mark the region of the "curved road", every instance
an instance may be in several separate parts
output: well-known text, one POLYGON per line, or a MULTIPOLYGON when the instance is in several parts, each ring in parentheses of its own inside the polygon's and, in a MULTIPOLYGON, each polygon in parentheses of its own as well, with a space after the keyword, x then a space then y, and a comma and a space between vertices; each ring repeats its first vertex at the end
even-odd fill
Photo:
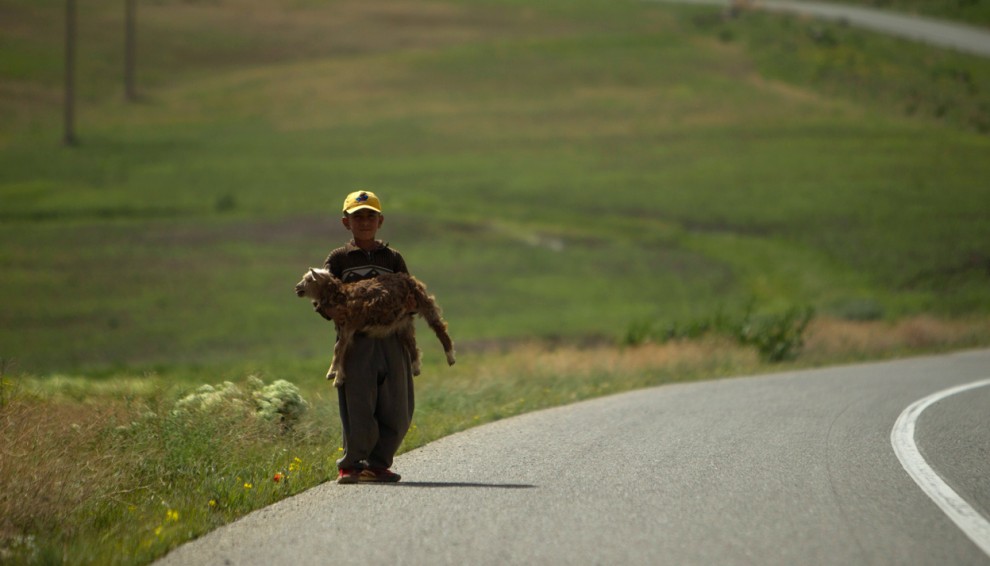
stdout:
MULTIPOLYGON (((892 429, 907 407, 933 393, 990 378, 990 349, 941 356, 652 388, 516 417, 457 434, 398 457, 395 468, 405 476, 400 484, 343 486, 328 483, 257 512, 172 552, 161 564, 328 564, 349 562, 411 564, 990 564, 990 557, 914 481, 892 448, 892 429)), ((913 420, 915 441, 922 457, 985 524, 990 513, 990 386, 976 386, 931 404, 913 420)))
MULTIPOLYGON (((990 57, 990 30, 965 24, 856 6, 801 0, 738 0, 734 3, 771 11, 788 12, 839 21, 881 33, 952 49, 984 57, 990 57)), ((659 0, 671 2, 728 7, 734 2, 729 0, 659 0)))

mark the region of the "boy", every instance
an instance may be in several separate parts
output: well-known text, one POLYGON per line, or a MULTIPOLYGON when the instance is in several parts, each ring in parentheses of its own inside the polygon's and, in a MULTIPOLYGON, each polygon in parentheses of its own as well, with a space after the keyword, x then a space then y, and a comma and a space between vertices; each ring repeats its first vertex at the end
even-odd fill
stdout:
MULTIPOLYGON (((338 390, 339 411, 342 423, 344 455, 337 461, 339 485, 361 482, 397 482, 401 477, 390 470, 394 456, 410 426, 414 408, 414 399, 411 360, 397 337, 375 338, 360 333, 355 336, 345 369, 348 379, 338 390)), ((374 277, 382 273, 398 272, 409 273, 401 254, 375 238, 384 221, 380 199, 371 191, 357 191, 348 195, 344 202, 342 224, 354 237, 349 243, 332 251, 325 262, 325 268, 346 283, 374 277)))

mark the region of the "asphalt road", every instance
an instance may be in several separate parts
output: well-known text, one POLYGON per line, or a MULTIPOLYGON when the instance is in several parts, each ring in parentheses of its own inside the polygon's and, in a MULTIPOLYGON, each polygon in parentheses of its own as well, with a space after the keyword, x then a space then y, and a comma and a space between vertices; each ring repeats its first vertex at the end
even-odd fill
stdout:
MULTIPOLYGON (((835 4, 802 0, 795 1, 783 0, 740 0, 740 3, 759 9, 799 14, 846 22, 852 25, 895 36, 990 58, 990 30, 965 24, 842 4, 835 4)), ((728 7, 731 0, 659 0, 663 1, 728 7)))
MULTIPOLYGON (((394 468, 405 476, 400 484, 340 486, 330 482, 255 513, 172 552, 161 564, 318 565, 339 563, 398 564, 845 564, 990 564, 990 557, 914 482, 892 447, 892 429, 907 407, 933 393, 990 377, 990 349, 933 357, 661 387, 619 395, 508 419, 457 434, 398 457, 394 468)), ((990 503, 990 387, 978 386, 934 403, 918 415, 914 437, 922 456, 986 523, 990 503)))

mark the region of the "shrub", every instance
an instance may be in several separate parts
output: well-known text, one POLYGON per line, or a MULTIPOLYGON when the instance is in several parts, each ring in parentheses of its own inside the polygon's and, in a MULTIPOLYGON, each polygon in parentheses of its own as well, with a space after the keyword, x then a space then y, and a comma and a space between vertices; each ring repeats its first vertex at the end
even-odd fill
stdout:
POLYGON ((736 336, 741 344, 755 346, 763 360, 770 362, 779 362, 794 359, 804 344, 804 333, 813 316, 813 309, 809 307, 802 308, 792 307, 782 314, 776 315, 766 315, 755 318, 748 313, 736 336))
POLYGON ((651 320, 638 320, 631 323, 627 326, 626 332, 622 339, 622 345, 627 346, 638 346, 643 344, 653 338, 654 332, 654 322, 651 320))
POLYGON ((876 301, 871 299, 849 299, 844 301, 837 303, 830 309, 835 315, 844 320, 857 321, 870 321, 881 320, 884 316, 884 309, 882 305, 876 301))
POLYGON ((813 309, 809 307, 792 307, 782 314, 754 316, 752 306, 740 317, 729 316, 720 309, 715 315, 686 322, 674 322, 666 325, 661 332, 654 322, 643 320, 637 321, 629 325, 623 338, 623 345, 634 346, 653 340, 660 342, 697 339, 710 334, 729 336, 745 346, 755 346, 763 361, 778 362, 794 359, 804 344, 804 333, 813 316, 813 309))
POLYGON ((228 381, 216 387, 208 384, 199 387, 195 391, 176 402, 172 412, 172 416, 181 416, 191 413, 205 413, 232 412, 239 413, 244 412, 247 408, 244 402, 244 394, 238 386, 228 381))
POLYGON ((259 379, 253 377, 248 381, 262 386, 252 393, 257 414, 266 420, 273 422, 278 422, 286 426, 290 426, 298 420, 306 410, 308 405, 295 385, 285 380, 277 380, 265 387, 259 379))
POLYGON ((290 428, 302 415, 308 407, 297 386, 287 380, 277 380, 267 385, 257 377, 252 376, 247 381, 250 390, 246 392, 232 382, 227 381, 217 386, 203 385, 190 394, 176 402, 171 414, 178 417, 187 416, 194 413, 227 414, 232 416, 249 414, 290 428))

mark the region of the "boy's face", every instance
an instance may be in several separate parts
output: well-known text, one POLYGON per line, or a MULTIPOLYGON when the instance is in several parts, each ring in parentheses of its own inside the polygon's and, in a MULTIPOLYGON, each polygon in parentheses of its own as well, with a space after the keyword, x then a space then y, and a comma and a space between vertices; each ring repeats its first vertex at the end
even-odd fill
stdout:
POLYGON ((342 218, 342 224, 353 234, 355 241, 365 241, 374 240, 378 230, 382 225, 384 220, 384 216, 372 210, 366 209, 362 209, 342 218))

